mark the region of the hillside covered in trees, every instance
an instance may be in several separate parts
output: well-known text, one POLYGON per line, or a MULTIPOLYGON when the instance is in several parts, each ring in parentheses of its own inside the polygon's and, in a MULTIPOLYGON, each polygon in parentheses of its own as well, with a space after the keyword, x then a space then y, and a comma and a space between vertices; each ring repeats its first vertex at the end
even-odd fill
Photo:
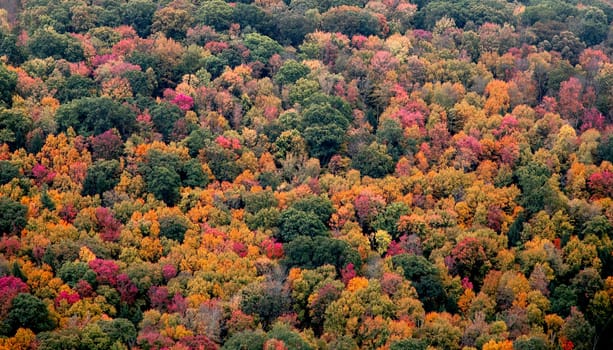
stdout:
POLYGON ((0 18, 0 349, 347 350, 588 350, 613 348, 613 5, 607 0, 562 1, 442 0, 266 0, 227 2, 220 0, 6 0, 0 18))

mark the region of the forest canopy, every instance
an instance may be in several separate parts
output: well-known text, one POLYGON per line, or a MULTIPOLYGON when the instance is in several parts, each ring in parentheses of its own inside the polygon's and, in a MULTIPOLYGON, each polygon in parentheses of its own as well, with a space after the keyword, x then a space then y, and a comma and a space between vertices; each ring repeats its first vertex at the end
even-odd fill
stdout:
POLYGON ((610 1, 396 0, 201 0, 8 0, 0 6, 0 86, 0 349, 254 349, 316 349, 585 350, 613 348, 613 135, 613 5, 610 1))

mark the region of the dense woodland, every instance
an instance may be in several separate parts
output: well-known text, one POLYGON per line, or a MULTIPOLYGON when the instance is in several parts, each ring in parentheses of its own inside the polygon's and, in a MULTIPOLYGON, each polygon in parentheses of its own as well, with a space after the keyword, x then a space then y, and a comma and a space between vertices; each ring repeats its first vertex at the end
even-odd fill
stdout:
POLYGON ((24 0, 1 2, 0 29, 0 349, 58 349, 389 350, 463 349, 496 350, 585 350, 613 348, 613 7, 612 1, 392 0, 266 0, 230 2, 219 0, 24 0))

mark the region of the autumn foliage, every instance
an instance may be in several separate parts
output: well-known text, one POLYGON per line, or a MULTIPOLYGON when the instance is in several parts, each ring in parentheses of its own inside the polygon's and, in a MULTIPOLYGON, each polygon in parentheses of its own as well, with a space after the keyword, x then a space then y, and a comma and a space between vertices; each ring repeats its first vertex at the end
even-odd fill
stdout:
POLYGON ((495 0, 245 1, 39 1, 0 11, 0 350, 9 349, 323 349, 480 349, 613 349, 613 50, 611 5, 606 1, 547 1, 512 2, 495 0))

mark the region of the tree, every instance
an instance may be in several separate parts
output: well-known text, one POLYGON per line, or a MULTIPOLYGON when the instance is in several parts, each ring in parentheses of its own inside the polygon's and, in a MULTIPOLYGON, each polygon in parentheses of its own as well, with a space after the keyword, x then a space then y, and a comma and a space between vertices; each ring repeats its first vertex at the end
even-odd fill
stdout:
POLYGON ((265 208, 260 210, 255 214, 251 216, 248 212, 245 217, 245 221, 249 228, 253 230, 258 229, 276 229, 279 225, 280 213, 277 208, 265 208))
POLYGON ((68 77, 64 80, 59 81, 57 84, 57 90, 55 97, 62 103, 66 103, 76 99, 97 96, 99 93, 99 87, 93 79, 80 75, 76 74, 68 77))
POLYGON ((549 184, 549 180, 551 176, 551 172, 545 165, 532 162, 527 165, 518 168, 516 172, 518 179, 519 185, 522 189, 522 193, 520 197, 520 202, 525 209, 530 213, 535 213, 541 210, 547 206, 555 205, 557 201, 555 199, 555 193, 549 184))
POLYGON ((590 302, 597 292, 603 288, 603 282, 598 271, 590 266, 583 269, 571 280, 573 289, 577 296, 577 305, 580 310, 586 310, 590 302))
POLYGON ((451 315, 444 313, 439 314, 435 313, 427 314, 424 324, 419 332, 422 338, 428 342, 430 346, 437 348, 442 348, 452 350, 460 350, 460 342, 462 333, 458 327, 451 323, 451 315))
POLYGON ((66 34, 59 34, 53 28, 38 29, 32 36, 28 42, 28 47, 33 56, 40 58, 52 57, 55 59, 65 59, 72 62, 82 61, 84 58, 84 54, 83 49, 76 39, 66 34))
POLYGON ((385 199, 381 196, 369 190, 364 190, 356 196, 353 202, 358 219, 358 221, 364 230, 371 230, 371 224, 378 214, 382 211, 385 206, 385 199))
POLYGON ((245 193, 243 196, 243 200, 245 204, 245 211, 249 213, 255 214, 261 210, 266 209, 275 208, 278 204, 278 200, 274 196, 273 191, 261 191, 254 193, 245 193))
POLYGON ((214 143, 207 146, 204 150, 204 157, 216 180, 223 181, 233 181, 242 171, 241 167, 237 161, 238 156, 234 150, 223 147, 216 143, 214 143))
POLYGON ((601 346, 607 347, 605 346, 611 345, 611 341, 610 337, 602 337, 612 328, 610 324, 613 318, 613 307, 608 293, 604 291, 598 291, 594 296, 587 311, 590 322, 594 325, 596 332, 595 343, 598 344, 602 340, 601 346))
POLYGON ((0 320, 0 334, 9 334, 11 325, 7 321, 7 317, 11 307, 13 299, 21 293, 28 293, 29 289, 28 285, 18 277, 9 276, 0 277, 0 320))
MULTIPOLYGON (((92 29, 95 29, 96 26, 101 24, 98 18, 102 11, 101 11, 100 7, 74 6, 70 11, 72 15, 69 28, 65 28, 71 31, 82 33, 86 32, 92 29)), ((57 29, 63 29, 62 27, 57 29)))
POLYGON ((554 289, 551 296, 551 306, 552 312, 562 316, 565 316, 569 314, 572 307, 574 307, 577 303, 578 298, 574 290, 570 287, 566 285, 562 284, 554 289))
POLYGON ((447 301, 447 296, 442 284, 442 281, 438 269, 424 257, 410 254, 402 254, 392 257, 393 266, 402 268, 404 276, 409 280, 415 288, 423 304, 426 311, 443 310, 447 301))
POLYGON ((167 205, 172 206, 178 202, 180 198, 179 188, 181 184, 179 176, 176 171, 170 169, 163 166, 154 166, 150 173, 146 174, 146 187, 148 192, 153 193, 156 198, 164 201, 167 205))
POLYGON ((198 129, 191 132, 189 136, 184 139, 181 144, 188 148, 190 157, 195 157, 199 155, 200 150, 204 148, 207 142, 212 141, 213 137, 211 131, 202 129, 198 129))
POLYGON ((204 171, 202 165, 198 159, 191 159, 185 162, 179 174, 182 180, 182 185, 186 187, 206 187, 210 180, 208 176, 204 171))
POLYGON ((160 229, 160 236, 175 240, 182 244, 184 236, 189 226, 189 222, 186 218, 181 215, 170 215, 168 216, 164 216, 159 219, 160 229))
POLYGON ((90 323, 81 328, 76 329, 71 327, 58 330, 51 332, 45 332, 38 335, 41 345, 41 349, 47 350, 67 348, 79 350, 100 349, 123 349, 122 345, 128 347, 136 345, 137 333, 133 324, 126 319, 121 318, 117 318, 112 320, 102 320, 90 323))
MULTIPOLYGON (((391 118, 387 118, 382 120, 381 120, 376 132, 377 141, 378 143, 386 146, 387 153, 392 156, 393 161, 397 161, 406 151, 413 142, 414 144, 414 140, 408 139, 404 136, 404 132, 400 122, 391 118)), ((411 147, 413 152, 416 153, 416 147, 411 147)))
POLYGON ((94 350, 101 350, 110 348, 111 344, 111 339, 103 331, 97 323, 92 323, 85 326, 80 332, 80 338, 79 342, 81 347, 94 350))
POLYGON ((337 153, 345 139, 345 131, 336 125, 322 126, 316 125, 318 126, 307 127, 303 133, 308 146, 309 154, 313 157, 320 159, 324 165, 327 163, 333 155, 337 153))
POLYGON ((339 298, 345 287, 343 283, 337 280, 325 283, 325 280, 318 284, 318 288, 305 297, 308 297, 308 319, 310 319, 310 324, 313 328, 316 334, 322 334, 325 320, 325 314, 326 310, 330 304, 339 298))
POLYGON ((12 104, 12 96, 15 90, 17 83, 17 75, 15 72, 8 70, 5 64, 1 62, 0 67, 0 106, 4 105, 5 106, 10 107, 12 104))
POLYGON ((428 344, 425 340, 412 338, 408 338, 393 342, 390 347, 390 350, 426 350, 428 344))
POLYGON ((23 47, 17 44, 17 36, 13 34, 6 31, 0 30, 0 55, 8 57, 8 62, 15 64, 19 64, 23 62, 26 58, 25 51, 23 47))
POLYGON ((400 234, 398 228, 398 223, 401 216, 406 215, 410 212, 409 208, 405 203, 401 202, 394 202, 387 206, 384 211, 378 214, 372 224, 373 230, 383 230, 390 234, 392 239, 396 240, 400 238, 400 234))
POLYGON ((40 299, 30 294, 25 293, 21 293, 14 298, 7 319, 14 333, 19 327, 28 328, 37 333, 39 332, 53 329, 55 325, 49 314, 47 307, 40 299))
POLYGON ((178 344, 185 346, 191 349, 214 350, 218 350, 218 346, 215 342, 204 335, 198 335, 194 336, 188 336, 184 337, 179 340, 178 344))
POLYGON ((166 37, 178 40, 184 39, 187 31, 191 26, 193 21, 193 16, 187 11, 183 9, 171 7, 163 7, 155 12, 153 16, 151 31, 154 32, 162 32, 166 37))
POLYGON ((581 100, 581 96, 583 91, 583 87, 580 81, 576 77, 572 77, 568 80, 561 83, 559 94, 559 108, 561 116, 570 121, 571 125, 575 128, 579 128, 580 118, 585 110, 581 100))
POLYGON ((283 48, 279 43, 267 36, 261 34, 255 33, 250 33, 245 35, 244 40, 243 39, 245 45, 250 51, 251 58, 255 61, 259 61, 263 63, 268 63, 269 59, 275 54, 279 54, 282 52, 283 48))
POLYGON ((157 82, 154 76, 152 69, 145 72, 138 70, 131 70, 124 73, 123 76, 128 82, 134 96, 148 96, 152 94, 154 90, 157 86, 157 82))
POLYGON ((596 77, 596 89, 601 92, 596 96, 596 104, 599 110, 600 111, 608 116, 610 121, 613 116, 611 110, 613 106, 613 98, 611 97, 611 93, 613 90, 613 64, 605 64, 599 71, 596 77))
POLYGON ((311 70, 305 65, 294 60, 291 59, 284 62, 277 73, 274 78, 279 84, 284 85, 291 84, 295 83, 298 79, 306 77, 311 70))
POLYGON ((499 80, 495 79, 488 83, 486 87, 485 91, 489 98, 485 101, 484 109, 488 115, 495 114, 504 114, 508 109, 510 105, 510 98, 508 92, 508 86, 506 82, 499 80))
POLYGON ((39 341, 39 345, 38 349, 45 350, 53 350, 67 348, 72 349, 76 349, 81 350, 80 345, 81 345, 80 330, 72 328, 68 328, 62 329, 52 332, 43 332, 37 335, 37 340, 39 341))
POLYGON ((136 31, 140 37, 146 37, 150 34, 153 17, 157 7, 156 4, 148 0, 137 0, 135 1, 130 1, 122 4, 121 9, 123 17, 123 23, 132 26, 136 31))
POLYGON ((119 183, 121 172, 119 161, 114 159, 112 160, 100 160, 93 163, 88 169, 83 185, 82 193, 85 195, 93 195, 98 194, 100 195, 107 191, 111 190, 119 183))
POLYGON ((174 104, 167 102, 161 102, 150 109, 151 118, 155 126, 156 130, 162 134, 164 138, 164 140, 169 141, 171 135, 174 127, 176 123, 184 114, 178 106, 174 104))
POLYGON ((393 169, 394 162, 391 156, 387 152, 386 146, 374 142, 360 151, 352 158, 352 165, 355 169, 359 170, 362 175, 377 178, 383 177, 389 174, 393 169))
POLYGON ((303 129, 313 125, 326 125, 333 124, 339 126, 343 131, 347 129, 352 120, 352 110, 349 104, 340 98, 326 95, 317 91, 311 92, 306 91, 306 94, 300 102, 305 109, 303 113, 302 124, 303 129))
POLYGON ((86 136, 102 134, 108 130, 114 128, 126 139, 135 129, 136 121, 136 115, 130 108, 115 101, 108 97, 87 97, 72 101, 59 107, 56 114, 56 119, 61 130, 66 130, 71 127, 80 135, 86 136))
POLYGON ((512 16, 513 18, 512 8, 503 3, 493 0, 480 1, 468 0, 457 1, 452 4, 446 1, 439 0, 424 2, 425 6, 420 6, 420 9, 416 15, 416 27, 431 28, 440 18, 447 17, 453 19, 458 28, 464 27, 469 21, 477 25, 481 25, 488 22, 497 24, 512 23, 512 16))
POLYGON ((224 350, 260 350, 264 348, 264 344, 266 340, 266 334, 261 330, 251 331, 253 330, 245 330, 234 334, 226 340, 222 348, 224 350))
MULTIPOLYGON (((302 103, 310 106, 303 112, 303 119, 301 125, 303 129, 303 134, 308 146, 310 155, 319 159, 325 164, 340 148, 345 139, 345 133, 349 124, 349 117, 335 106, 331 106, 330 102, 335 103, 333 99, 329 99, 324 95, 315 95, 306 98, 302 103), (323 101, 317 101, 317 100, 326 99, 323 101)), ((338 107, 344 109, 344 106, 338 104, 338 107)))
MULTIPOLYGON (((278 25, 278 21, 285 15, 277 13, 273 14, 265 10, 253 3, 244 3, 240 2, 235 4, 233 11, 233 23, 238 23, 243 28, 252 28, 256 31, 272 38, 279 38, 278 27, 283 28, 278 25)), ((285 27, 284 30, 289 28, 285 27)))
POLYGON ((108 160, 115 159, 119 158, 123 153, 123 142, 119 133, 116 129, 112 129, 106 131, 103 133, 92 138, 91 141, 92 158, 97 159, 104 159, 108 160))
POLYGON ((513 343, 513 349, 520 350, 543 350, 547 349, 547 343, 545 339, 541 337, 531 337, 523 336, 516 339, 513 343))
POLYGON ((600 172, 596 172, 591 175, 588 180, 588 186, 589 188, 596 198, 610 197, 613 198, 613 172, 606 170, 600 172))
POLYGON ((335 266, 339 275, 342 268, 346 267, 350 262, 358 269, 361 265, 361 259, 357 251, 350 247, 346 242, 326 237, 318 236, 313 238, 306 236, 299 236, 290 242, 284 245, 284 249, 286 258, 283 260, 284 264, 290 267, 296 266, 304 268, 315 268, 327 264, 335 266))
POLYGON ((308 237, 325 236, 327 233, 327 229, 316 214, 312 212, 306 212, 292 208, 289 208, 281 213, 278 238, 282 242, 290 242, 299 236, 310 236, 308 237))
MULTIPOLYGON (((556 51, 560 52, 562 54, 562 58, 566 59, 572 64, 576 64, 580 54, 585 48, 585 44, 572 32, 565 30, 557 31, 554 24, 554 29, 547 26, 535 26, 535 28, 546 28, 545 33, 542 34, 544 40, 551 38, 551 48, 556 51), (546 37, 549 34, 553 34, 553 36, 546 37), (552 33, 548 32, 553 29, 552 33)), ((556 87, 556 80, 552 78, 551 87, 556 87)), ((555 73, 551 75, 555 78, 555 73)))
POLYGON ((535 3, 527 7, 525 11, 522 15, 522 20, 525 24, 532 25, 539 21, 545 22, 552 21, 557 21, 562 22, 569 16, 575 16, 577 11, 575 7, 570 4, 562 2, 557 2, 549 0, 535 2, 535 3))
POLYGON ((61 266, 57 271, 57 276, 63 280, 67 284, 72 288, 75 288, 80 281, 84 281, 93 286, 96 281, 96 276, 93 270, 90 269, 87 263, 81 262, 76 262, 68 261, 61 265, 61 266))
POLYGON ((313 350, 312 346, 307 343, 303 338, 289 327, 289 325, 280 322, 273 325, 272 329, 267 334, 268 339, 274 339, 280 341, 282 341, 284 346, 288 349, 305 350, 313 350))
POLYGON ((14 165, 9 161, 5 160, 1 160, 0 163, 0 185, 3 185, 20 176, 20 172, 18 167, 14 165))
POLYGON ((27 219, 26 217, 28 210, 26 206, 20 203, 5 197, 1 197, 0 200, 0 232, 4 235, 17 234, 27 225, 27 219))
POLYGON ((269 281, 262 283, 256 283, 248 286, 240 292, 240 309, 247 314, 257 315, 259 319, 265 327, 269 326, 276 318, 288 312, 291 306, 290 299, 287 291, 279 281, 269 281))
POLYGON ((276 19, 278 21, 277 28, 284 28, 280 31, 279 36, 282 43, 287 43, 297 47, 302 44, 307 34, 314 32, 317 27, 317 17, 313 16, 305 16, 290 10, 279 15, 276 19))
POLYGON ((56 207, 55 203, 49 194, 46 185, 43 185, 43 187, 40 195, 40 199, 42 207, 50 211, 55 211, 56 207))
POLYGON ((572 307, 570 315, 565 321, 560 333, 565 338, 574 344, 574 349, 579 350, 588 350, 593 349, 595 330, 593 326, 585 319, 583 314, 575 307, 572 307))
POLYGON ((379 35, 381 32, 379 20, 370 12, 354 6, 341 6, 339 7, 335 7, 326 12, 322 16, 322 29, 327 32, 339 32, 351 37, 357 34, 360 34, 366 36, 375 35, 379 35))
POLYGON ((305 212, 310 212, 316 215, 323 224, 327 224, 330 220, 331 216, 335 211, 333 207, 332 201, 327 198, 323 196, 306 196, 292 203, 290 207, 294 209, 299 210, 305 212))
POLYGON ((122 225, 117 219, 113 217, 113 213, 107 208, 103 207, 100 207, 95 209, 95 214, 99 231, 100 237, 103 241, 109 242, 110 241, 117 241, 120 237, 122 225))
POLYGON ((480 285, 484 277, 492 266, 485 248, 482 242, 476 238, 468 237, 457 243, 457 245, 452 249, 450 257, 451 262, 450 270, 461 277, 467 277, 475 284, 480 285))
POLYGON ((299 269, 293 270, 289 283, 291 290, 291 294, 293 301, 293 307, 301 323, 306 326, 310 325, 314 326, 316 331, 319 331, 319 326, 323 320, 323 315, 329 298, 336 299, 339 295, 344 286, 341 282, 334 280, 336 276, 336 269, 332 266, 323 266, 313 270, 305 270, 299 269))
POLYGON ((227 3, 221 0, 213 0, 204 2, 199 8, 196 17, 198 22, 211 27, 219 31, 227 30, 232 22, 234 13, 234 9, 227 3))
MULTIPOLYGON (((320 84, 316 81, 309 79, 303 78, 299 78, 295 83, 289 87, 288 99, 291 106, 297 103, 304 105, 309 96, 310 96, 321 91, 320 84)), ((291 118, 286 118, 292 121, 296 121, 295 115, 297 114, 291 112, 287 112, 282 115, 282 117, 293 117, 291 118)), ((281 123, 289 129, 294 128, 298 129, 298 125, 289 125, 281 121, 281 123)))
POLYGON ((32 120, 21 111, 13 109, 4 109, 0 106, 0 143, 7 143, 11 149, 15 150, 24 147, 26 143, 28 133, 32 130, 32 120))
POLYGON ((579 21, 578 26, 578 36, 589 46, 597 45, 605 39, 609 28, 608 27, 607 15, 600 9, 595 7, 590 6, 581 10, 578 17, 579 21))
MULTIPOLYGON (((373 341, 377 336, 363 332, 371 326, 376 329, 376 320, 380 320, 384 324, 395 314, 397 307, 387 294, 382 293, 380 283, 376 280, 368 280, 364 278, 356 277, 349 281, 347 288, 343 291, 339 299, 333 302, 327 307, 324 328, 325 332, 353 337, 359 345, 367 345, 369 341, 373 341)), ((387 334, 383 333, 380 340, 381 343, 386 343, 387 334)), ((375 334, 380 332, 375 331, 375 334)))

